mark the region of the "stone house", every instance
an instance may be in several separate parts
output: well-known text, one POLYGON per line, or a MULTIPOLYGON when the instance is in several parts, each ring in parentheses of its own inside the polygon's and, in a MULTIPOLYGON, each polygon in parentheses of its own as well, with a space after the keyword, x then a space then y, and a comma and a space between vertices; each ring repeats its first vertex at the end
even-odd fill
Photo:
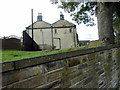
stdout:
POLYGON ((32 44, 31 40, 33 39, 34 44, 34 46, 33 44, 35 50, 39 49, 42 50, 47 50, 58 49, 67 48, 76 47, 78 46, 78 42, 76 41, 78 41, 76 29, 76 25, 64 19, 64 16, 61 12, 60 16, 60 20, 59 20, 52 24, 50 24, 42 20, 42 15, 40 12, 37 17, 37 21, 33 23, 33 33, 32 30, 32 25, 28 26, 24 32, 23 30, 23 41, 24 49, 26 50, 30 50, 31 47, 32 49, 31 42, 32 44), (31 37, 32 39, 30 39, 31 37))

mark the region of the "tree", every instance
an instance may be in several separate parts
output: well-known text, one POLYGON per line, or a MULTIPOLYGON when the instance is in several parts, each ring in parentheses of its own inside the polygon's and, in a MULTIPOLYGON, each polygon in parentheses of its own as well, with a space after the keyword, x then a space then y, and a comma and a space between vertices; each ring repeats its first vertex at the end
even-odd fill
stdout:
POLYGON ((119 26, 120 20, 120 2, 111 2, 107 3, 109 2, 105 2, 103 3, 97 3, 98 5, 98 9, 95 10, 98 10, 97 16, 98 20, 98 29, 99 33, 100 41, 103 41, 103 44, 107 45, 110 44, 114 44, 115 42, 114 33, 117 31, 116 35, 117 34, 116 38, 117 36, 117 42, 120 46, 120 40, 119 42, 120 36, 120 30, 119 26), (105 29, 103 29, 101 28, 105 27, 105 29))
POLYGON ((95 20, 91 17, 96 14, 94 13, 96 12, 97 19, 98 21, 98 28, 99 36, 99 40, 102 46, 103 45, 114 44, 115 39, 114 35, 113 24, 115 29, 116 27, 116 30, 118 25, 114 23, 120 20, 117 19, 120 18, 120 12, 117 11, 120 10, 120 1, 119 3, 111 2, 83 2, 85 3, 79 2, 62 2, 62 4, 58 7, 63 9, 67 12, 71 14, 72 17, 73 15, 73 20, 77 22, 78 24, 83 23, 87 25, 87 26, 91 26, 95 25, 93 21, 95 20), (114 18, 113 16, 114 14, 114 18))
POLYGON ((98 22, 98 26, 99 40, 101 41, 100 44, 103 45, 114 44, 115 39, 114 34, 113 26, 112 22, 112 18, 114 10, 114 3, 97 3, 98 6, 96 10, 97 10, 96 13, 98 22))

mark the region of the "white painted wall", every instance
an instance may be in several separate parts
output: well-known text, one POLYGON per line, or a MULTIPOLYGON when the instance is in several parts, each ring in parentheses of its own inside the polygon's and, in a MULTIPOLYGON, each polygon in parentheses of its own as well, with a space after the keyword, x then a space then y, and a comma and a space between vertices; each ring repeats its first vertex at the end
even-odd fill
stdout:
MULTIPOLYGON (((51 25, 48 23, 44 21, 38 21, 34 23, 33 27, 36 28, 46 28, 44 29, 35 29, 33 30, 34 36, 34 41, 39 45, 40 49, 42 49, 47 50, 52 49, 52 42, 54 47, 55 45, 55 49, 68 48, 76 47, 77 45, 77 41, 76 30, 75 25, 71 23, 66 20, 59 20, 53 24, 53 29, 52 28, 51 30, 51 25), (63 28, 65 27, 69 27, 70 25, 70 28, 63 28), (57 33, 55 33, 55 30, 57 30, 57 33), (52 30, 53 30, 53 37, 52 34, 52 30), (71 28, 72 32, 70 32, 70 30, 71 28), (55 27, 59 27, 60 28, 55 28, 55 27)), ((32 37, 32 30, 30 29, 28 31, 27 29, 27 33, 31 36, 29 37, 32 37)), ((31 26, 28 27, 31 28, 31 26)))
MULTIPOLYGON (((54 49, 67 48, 76 47, 77 45, 77 38, 75 34, 76 34, 76 30, 75 28, 71 28, 72 30, 72 32, 70 32, 70 28, 55 28, 53 30, 53 43, 55 44, 53 44, 56 48, 54 49), (55 29, 57 30, 57 33, 55 33, 55 29)), ((35 29, 33 30, 34 36, 34 41, 41 47, 39 48, 46 49, 52 49, 52 34, 51 29, 35 29)), ((27 32, 30 36, 32 39, 32 30, 27 30, 27 32)))
MULTIPOLYGON (((36 43, 38 44, 41 49, 46 49, 44 50, 48 49, 52 49, 52 40, 51 29, 35 29, 33 30, 34 36, 33 37, 35 38, 33 38, 36 43)), ((27 30, 28 33, 31 38, 32 38, 32 30, 27 30)))
MULTIPOLYGON (((61 43, 61 47, 62 48, 68 48, 75 47, 77 44, 76 40, 77 42, 76 38, 77 40, 77 38, 73 36, 77 36, 73 34, 77 32, 74 32, 75 29, 73 28, 71 28, 72 30, 72 32, 69 31, 70 28, 55 28, 54 30, 53 28, 53 37, 56 38, 60 38, 61 43), (57 30, 57 34, 55 34, 55 29, 57 30)), ((58 41, 56 40, 54 40, 55 46, 58 47, 60 46, 60 45, 56 44, 58 41), (55 42, 55 41, 56 41, 57 42, 55 42)))

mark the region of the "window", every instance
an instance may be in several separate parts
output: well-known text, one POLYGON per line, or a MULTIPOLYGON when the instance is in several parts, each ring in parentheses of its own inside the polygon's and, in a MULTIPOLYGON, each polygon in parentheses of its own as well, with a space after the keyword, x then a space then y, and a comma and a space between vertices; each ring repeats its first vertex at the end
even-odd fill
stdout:
POLYGON ((57 34, 57 29, 55 29, 55 34, 57 34))
POLYGON ((69 32, 72 33, 72 29, 70 27, 69 32))

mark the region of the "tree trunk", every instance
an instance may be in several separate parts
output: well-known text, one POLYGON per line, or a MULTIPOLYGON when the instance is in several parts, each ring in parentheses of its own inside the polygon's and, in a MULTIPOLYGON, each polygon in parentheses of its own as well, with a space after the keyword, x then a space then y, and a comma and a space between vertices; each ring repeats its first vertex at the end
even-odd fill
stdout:
POLYGON ((98 27, 98 32, 99 36, 100 46, 105 46, 110 44, 114 44, 115 39, 114 34, 114 32, 112 24, 112 20, 113 10, 113 5, 114 7, 113 3, 105 2, 103 3, 98 3, 97 12, 98 27))

